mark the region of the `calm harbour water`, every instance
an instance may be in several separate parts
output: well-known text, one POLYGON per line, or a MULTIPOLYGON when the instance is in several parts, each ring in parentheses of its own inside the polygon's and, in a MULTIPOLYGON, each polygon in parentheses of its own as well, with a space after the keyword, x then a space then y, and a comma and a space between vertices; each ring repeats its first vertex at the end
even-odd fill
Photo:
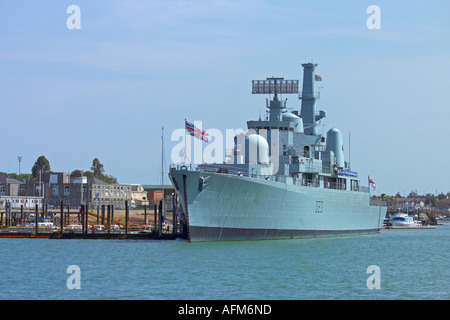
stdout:
POLYGON ((218 299, 232 300, 271 299, 280 300, 305 299, 450 299, 450 223, 429 230, 382 230, 379 234, 362 236, 289 240, 190 243, 174 241, 89 240, 15 239, 0 239, 0 299, 149 299, 153 300, 218 299), (67 281, 70 275, 66 269, 71 265, 77 265, 80 269, 81 289, 68 290, 67 281), (380 289, 368 289, 366 282, 371 275, 366 271, 371 264, 380 267, 380 289))

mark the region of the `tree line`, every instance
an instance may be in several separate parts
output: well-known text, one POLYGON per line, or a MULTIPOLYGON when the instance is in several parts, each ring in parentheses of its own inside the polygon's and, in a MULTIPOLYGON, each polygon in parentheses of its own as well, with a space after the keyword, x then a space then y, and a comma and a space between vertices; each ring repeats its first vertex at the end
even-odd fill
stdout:
POLYGON ((450 201, 447 200, 450 199, 450 192, 444 193, 442 192, 437 195, 431 194, 433 193, 428 193, 423 195, 419 195, 416 191, 411 191, 406 197, 402 196, 399 191, 394 196, 384 194, 381 196, 372 196, 372 198, 379 200, 385 200, 388 206, 392 206, 397 205, 398 201, 402 201, 405 199, 416 201, 423 201, 425 205, 435 206, 441 204, 446 204, 450 201))
MULTIPOLYGON (((37 182, 40 174, 51 172, 50 161, 43 155, 38 157, 31 169, 31 173, 21 173, 19 178, 19 174, 15 173, 9 173, 0 172, 0 175, 7 174, 15 179, 23 181, 33 181, 37 182)), ((118 184, 117 178, 110 175, 105 174, 105 170, 103 165, 98 158, 93 158, 92 165, 89 171, 73 170, 70 175, 72 177, 78 177, 82 176, 93 177, 110 184, 118 184)))

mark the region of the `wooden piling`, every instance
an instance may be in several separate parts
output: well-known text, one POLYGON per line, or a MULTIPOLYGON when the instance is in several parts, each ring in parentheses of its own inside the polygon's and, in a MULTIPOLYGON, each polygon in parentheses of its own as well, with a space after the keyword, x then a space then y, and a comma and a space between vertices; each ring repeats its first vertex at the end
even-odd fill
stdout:
POLYGON ((111 223, 112 225, 116 224, 114 222, 114 205, 111 205, 111 223))
POLYGON ((157 206, 155 202, 154 207, 154 226, 156 232, 157 224, 157 206))
POLYGON ((128 200, 125 200, 125 233, 127 236, 128 232, 128 225, 129 215, 129 211, 128 200))
POLYGON ((89 206, 90 205, 86 204, 86 231, 88 234, 89 230, 89 206))
POLYGON ((9 202, 5 201, 5 226, 8 227, 9 227, 8 210, 8 203, 9 202))
POLYGON ((89 231, 89 206, 87 203, 86 208, 86 227, 88 233, 89 231))
POLYGON ((70 203, 68 203, 67 206, 67 216, 68 224, 70 224, 70 203))
POLYGON ((158 218, 158 231, 160 237, 162 233, 162 217, 163 201, 165 200, 161 200, 160 202, 158 218))
POLYGON ((176 217, 176 195, 174 191, 172 202, 172 233, 175 234, 176 232, 176 224, 177 226, 176 217))
POLYGON ((107 205, 107 224, 108 228, 107 229, 108 233, 110 233, 110 223, 111 225, 110 221, 111 223, 110 217, 111 219, 111 205, 107 205))
POLYGON ((80 214, 80 218, 79 222, 80 220, 82 227, 82 231, 83 235, 85 232, 84 215, 84 205, 81 205, 80 207, 79 216, 80 214))
POLYGON ((36 204, 35 207, 35 233, 37 236, 38 232, 38 222, 40 217, 39 216, 39 211, 38 204, 36 204))
POLYGON ((147 223, 147 206, 148 205, 144 204, 144 225, 148 224, 147 223))
POLYGON ((62 234, 64 227, 64 204, 62 199, 60 202, 60 231, 62 234))
POLYGON ((85 231, 85 234, 88 233, 88 205, 86 204, 83 209, 84 209, 84 218, 83 222, 85 231))
POLYGON ((105 205, 102 205, 101 208, 102 211, 101 216, 101 224, 104 225, 105 223, 105 205))

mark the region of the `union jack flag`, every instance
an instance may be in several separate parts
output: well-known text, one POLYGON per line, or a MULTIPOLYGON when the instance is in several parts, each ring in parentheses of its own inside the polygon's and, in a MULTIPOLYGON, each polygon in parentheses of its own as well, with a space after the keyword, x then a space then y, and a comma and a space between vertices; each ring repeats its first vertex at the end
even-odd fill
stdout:
POLYGON ((208 134, 204 131, 198 128, 194 125, 186 120, 185 121, 185 127, 187 131, 190 135, 195 137, 206 142, 208 142, 208 134))
POLYGON ((373 188, 376 189, 376 185, 374 181, 369 177, 368 178, 370 186, 371 184, 373 188))

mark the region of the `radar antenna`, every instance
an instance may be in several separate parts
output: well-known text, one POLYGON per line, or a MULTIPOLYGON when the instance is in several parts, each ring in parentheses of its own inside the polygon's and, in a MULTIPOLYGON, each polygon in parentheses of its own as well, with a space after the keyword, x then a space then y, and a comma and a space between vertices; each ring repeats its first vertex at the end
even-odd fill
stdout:
POLYGON ((278 101, 278 97, 277 94, 298 94, 299 90, 299 80, 285 80, 282 78, 272 77, 265 80, 252 80, 252 94, 274 94, 274 101, 278 101))

